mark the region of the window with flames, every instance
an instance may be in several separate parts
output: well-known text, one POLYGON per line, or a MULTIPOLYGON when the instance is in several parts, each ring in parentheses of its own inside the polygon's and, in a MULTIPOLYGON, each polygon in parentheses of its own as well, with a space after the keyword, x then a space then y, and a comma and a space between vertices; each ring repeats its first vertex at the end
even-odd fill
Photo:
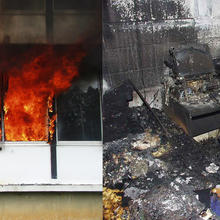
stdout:
MULTIPOLYGON (((0 71, 1 101, 1 141, 44 141, 48 142, 52 141, 55 136, 61 141, 97 140, 101 140, 100 129, 100 108, 99 99, 98 78, 96 73, 96 79, 92 79, 87 80, 87 85, 95 82, 97 86, 96 88, 89 86, 83 90, 81 80, 79 68, 83 69, 82 64, 86 62, 87 54, 81 49, 72 46, 34 46, 25 50, 20 45, 20 49, 17 48, 16 55, 10 55, 6 47, 2 49, 8 53, 7 59, 3 59, 0 63, 0 71)), ((95 77, 95 74, 89 69, 85 70, 95 77)), ((10 48, 11 52, 15 49, 10 48)))

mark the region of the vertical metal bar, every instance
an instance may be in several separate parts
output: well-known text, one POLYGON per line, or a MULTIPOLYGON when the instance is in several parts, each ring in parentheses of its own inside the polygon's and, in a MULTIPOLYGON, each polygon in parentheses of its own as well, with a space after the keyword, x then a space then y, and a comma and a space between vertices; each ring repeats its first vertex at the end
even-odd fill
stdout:
POLYGON ((54 134, 54 138, 55 140, 54 140, 50 143, 51 151, 50 150, 51 156, 51 178, 53 179, 57 179, 57 153, 56 144, 56 139, 54 134))
POLYGON ((49 44, 53 44, 54 39, 53 38, 53 0, 46 0, 46 29, 47 43, 49 44))
MULTIPOLYGON (((1 82, 1 90, 0 88, 1 96, 1 143, 4 144, 5 140, 5 125, 4 121, 5 117, 4 110, 4 103, 5 95, 7 91, 8 87, 8 75, 6 73, 2 72, 0 73, 1 75, 1 80, 0 78, 1 82)), ((2 148, 2 145, 1 146, 2 148)))
POLYGON ((5 117, 4 114, 4 101, 2 93, 1 95, 1 142, 4 143, 5 141, 5 132, 4 117, 5 117))
POLYGON ((100 73, 98 77, 99 88, 99 92, 100 108, 100 118, 101 134, 101 141, 103 141, 103 119, 102 121, 103 115, 103 85, 102 66, 101 69, 100 73))
POLYGON ((4 142, 5 140, 5 131, 4 127, 5 129, 4 122, 4 86, 5 88, 4 81, 4 77, 2 72, 1 75, 1 142, 4 142))
MULTIPOLYGON (((53 38, 53 0, 46 0, 46 29, 47 43, 49 44, 53 44, 54 39, 53 38)), ((49 136, 50 149, 51 163, 51 178, 53 179, 57 179, 57 152, 56 147, 57 143, 56 134, 56 120, 54 128, 55 130, 51 139, 50 137, 50 133, 49 136)), ((53 112, 48 114, 50 118, 51 117, 55 114, 56 114, 56 101, 54 97, 53 104, 53 112)))
MULTIPOLYGON (((54 122, 54 131, 52 137, 51 137, 49 132, 48 137, 48 138, 50 146, 51 165, 51 178, 53 179, 57 179, 57 146, 56 129, 56 119, 54 122)), ((56 99, 54 96, 53 101, 53 110, 52 112, 48 112, 49 118, 50 120, 53 116, 53 115, 57 113, 56 103, 56 99)))

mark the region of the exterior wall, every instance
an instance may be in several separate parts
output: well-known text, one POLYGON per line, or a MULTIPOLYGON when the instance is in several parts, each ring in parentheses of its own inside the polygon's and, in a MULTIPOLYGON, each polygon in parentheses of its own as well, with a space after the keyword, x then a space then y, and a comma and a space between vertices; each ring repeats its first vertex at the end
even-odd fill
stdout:
MULTIPOLYGON (((37 43, 35 44, 47 43, 46 16, 45 9, 39 12, 33 11, 3 11, 1 8, 1 0, 0 1, 0 43, 5 43, 6 38, 11 43, 19 44, 22 43, 37 43)), ((74 10, 53 10, 53 36, 55 44, 72 44, 76 43, 81 42, 86 39, 93 39, 93 41, 88 43, 96 43, 94 38, 100 37, 101 24, 100 17, 100 13, 94 10, 93 11, 85 10, 80 11, 74 10)))
POLYGON ((11 43, 46 43, 46 33, 45 16, 41 15, 23 15, 19 14, 17 15, 3 14, 5 15, 0 15, 0 43, 4 42, 4 41, 8 36, 9 38, 11 43))
POLYGON ((210 49, 212 56, 216 58, 220 56, 220 6, 218 0, 128 0, 104 0, 103 25, 103 74, 106 88, 110 88, 116 86, 129 77, 139 88, 146 88, 160 85, 161 76, 165 69, 163 62, 168 54, 169 47, 177 47, 189 45, 207 44, 210 49))
POLYGON ((5 220, 68 220, 102 220, 102 197, 101 193, 0 193, 0 211, 1 215, 0 219, 5 220))
MULTIPOLYGON (((39 14, 40 15, 32 14, 19 14, 15 15, 11 14, 0 15, 0 43, 3 43, 6 38, 9 37, 11 43, 24 43, 47 43, 46 28, 45 15, 39 14)), ((76 13, 62 13, 58 13, 54 15, 54 44, 70 44, 78 42, 84 40, 92 35, 96 35, 95 31, 98 30, 98 26, 94 31, 94 27, 97 25, 96 16, 92 13, 86 13, 82 14, 76 13)))
MULTIPOLYGON (((70 149, 74 156, 74 161, 68 154, 67 161, 63 161, 63 157, 58 157, 59 162, 58 173, 62 170, 62 179, 51 183, 49 153, 49 147, 44 147, 42 152, 37 148, 38 153, 29 158, 25 148, 23 152, 19 151, 19 147, 3 149, 3 153, 0 156, 7 164, 12 159, 8 166, 5 163, 0 173, 6 178, 1 178, 1 187, 0 191, 11 191, 14 193, 0 192, 0 209, 1 215, 0 219, 21 220, 54 220, 58 219, 67 220, 97 220, 102 219, 102 196, 100 192, 102 188, 102 150, 100 145, 99 148, 93 147, 86 150, 85 146, 75 147, 70 149), (52 192, 53 191, 85 191, 88 193, 68 192, 64 193, 52 192), (49 191, 47 192, 39 192, 31 193, 27 191, 49 191), (67 184, 72 183, 62 188, 63 181, 67 184), (44 184, 38 187, 38 181, 44 184), (21 193, 17 193, 14 191, 26 191, 21 193), (88 191, 96 191, 89 194, 88 191), (39 180, 38 174, 42 175, 39 180), (78 175, 73 178, 72 174, 78 175), (64 167, 68 168, 63 172, 64 167), (33 167, 29 167, 29 162, 33 167), (8 178, 12 174, 12 179, 8 178), (13 183, 18 185, 9 185, 13 183), (54 188, 51 184, 56 185, 54 188), (39 156, 38 160, 35 156, 39 156), (37 185, 29 185, 34 183, 37 185)), ((46 17, 45 10, 38 12, 26 11, 13 11, 3 12, 0 7, 0 43, 26 44, 30 43, 35 44, 47 43, 46 17)), ((93 39, 100 34, 100 22, 96 20, 98 15, 94 12, 88 11, 81 12, 73 11, 64 11, 54 12, 53 18, 54 26, 54 44, 73 44, 88 38, 93 39)), ((58 147, 59 154, 65 157, 68 153, 70 146, 58 147)), ((96 44, 93 40, 91 43, 96 44)))
MULTIPOLYGON (((82 143, 65 143, 61 146, 58 142, 57 151, 57 163, 58 179, 51 179, 50 147, 48 144, 42 143, 35 145, 35 143, 26 145, 22 143, 6 143, 7 146, 1 151, 0 157, 2 162, 4 161, 4 169, 0 167, 0 191, 7 191, 7 187, 13 185, 17 186, 14 191, 23 190, 20 185, 36 184, 57 186, 50 189, 54 191, 60 186, 67 184, 68 186, 66 190, 64 186, 62 191, 72 191, 87 190, 90 185, 92 191, 102 191, 102 143, 97 144, 85 142, 82 143)), ((0 44, 47 44, 49 39, 54 39, 54 44, 72 44, 82 42, 90 54, 92 49, 97 47, 96 37, 100 39, 101 32, 100 27, 100 14, 97 7, 85 8, 81 8, 73 10, 60 10, 60 7, 54 8, 53 0, 47 1, 40 1, 46 4, 40 9, 35 11, 36 7, 32 7, 32 10, 18 10, 14 7, 3 10, 3 0, 0 0, 0 44), (85 40, 89 38, 89 43, 85 40), (52 33, 53 37, 48 36, 52 33)), ((96 68, 96 64, 91 62, 91 66, 96 68)), ((98 4, 98 0, 94 3, 98 4)))
POLYGON ((98 19, 96 14, 92 12, 76 13, 67 13, 63 12, 61 13, 55 13, 54 18, 54 43, 57 44, 62 44, 75 43, 80 41, 87 40, 87 38, 92 38, 92 42, 86 42, 89 43, 96 43, 94 39, 96 36, 96 38, 100 36, 100 27, 98 19))

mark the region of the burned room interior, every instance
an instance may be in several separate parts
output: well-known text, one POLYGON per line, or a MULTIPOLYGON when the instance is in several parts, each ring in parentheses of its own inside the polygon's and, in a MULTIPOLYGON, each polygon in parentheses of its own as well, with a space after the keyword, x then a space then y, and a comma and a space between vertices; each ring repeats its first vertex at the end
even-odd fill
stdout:
POLYGON ((104 144, 103 163, 103 179, 104 189, 103 193, 104 219, 145 219, 149 220, 186 219, 220 219, 219 203, 220 199, 220 130, 220 77, 219 73, 220 61, 220 6, 218 1, 200 0, 177 0, 117 1, 105 0, 103 4, 103 137, 104 144))

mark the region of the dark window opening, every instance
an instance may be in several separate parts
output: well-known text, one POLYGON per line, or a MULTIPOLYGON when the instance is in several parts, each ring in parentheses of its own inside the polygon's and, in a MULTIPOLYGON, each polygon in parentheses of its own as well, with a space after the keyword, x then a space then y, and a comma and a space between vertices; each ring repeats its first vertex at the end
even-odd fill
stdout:
POLYGON ((73 86, 68 92, 62 95, 58 99, 58 139, 62 141, 97 141, 101 140, 101 127, 100 114, 99 89, 90 87, 85 92, 77 86, 73 86))
POLYGON ((57 107, 58 119, 57 123, 58 127, 58 140, 63 141, 101 141, 101 124, 100 101, 100 93, 101 59, 101 48, 96 48, 89 53, 81 63, 79 71, 79 76, 78 80, 73 81, 73 84, 70 89, 59 96, 57 100, 57 107))
POLYGON ((2 0, 2 9, 5 10, 26 10, 39 11, 44 9, 44 0, 2 0))
POLYGON ((70 0, 54 0, 54 9, 57 10, 92 10, 96 8, 97 6, 98 1, 86 0, 80 0, 76 1, 70 0))

